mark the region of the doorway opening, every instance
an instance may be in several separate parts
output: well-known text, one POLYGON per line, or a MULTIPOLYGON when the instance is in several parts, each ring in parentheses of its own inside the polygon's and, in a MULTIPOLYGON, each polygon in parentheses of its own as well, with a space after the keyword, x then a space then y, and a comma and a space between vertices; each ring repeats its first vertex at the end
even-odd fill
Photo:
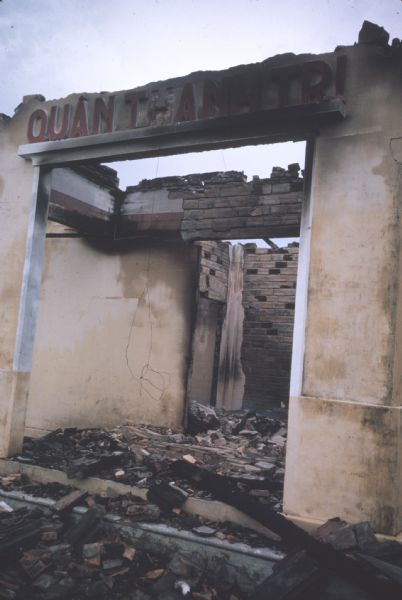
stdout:
POLYGON ((200 250, 199 267, 200 271, 196 315, 192 351, 192 361, 188 399, 230 410, 248 409, 255 410, 264 410, 276 407, 287 408, 289 393, 299 243, 296 239, 283 246, 269 240, 274 247, 263 245, 263 239, 245 243, 211 241, 198 243, 200 250))
MULTIPOLYGON (((250 289, 242 294, 244 328, 240 333, 252 345, 241 344, 239 358, 244 378, 242 406, 263 408, 267 399, 256 393, 257 380, 266 367, 250 360, 252 355, 260 360, 264 351, 274 352, 273 338, 287 337, 288 351, 278 355, 282 362, 271 379, 288 376, 290 367, 291 314, 294 309, 295 282, 274 281, 278 277, 296 274, 295 247, 278 252, 261 239, 263 235, 277 246, 274 230, 278 236, 298 233, 300 215, 303 180, 299 172, 279 168, 261 178, 233 171, 225 152, 226 170, 187 176, 165 175, 164 158, 152 159, 155 169, 164 175, 124 189, 110 168, 85 164, 52 170, 52 188, 44 270, 27 417, 27 433, 36 435, 56 427, 114 425, 128 420, 176 426, 182 421, 184 396, 190 399, 197 372, 204 384, 210 378, 210 394, 196 394, 199 402, 231 407, 224 397, 232 383, 223 373, 230 361, 223 351, 234 328, 225 318, 230 312, 218 291, 220 280, 218 255, 206 246, 225 248, 225 255, 241 255, 245 270, 242 275, 250 289), (202 304, 208 304, 212 341, 208 342, 209 370, 194 370, 195 355, 191 340, 197 338, 197 321, 202 304), (271 308, 282 312, 280 321, 255 316, 271 308), (204 226, 208 220, 220 225, 210 239, 205 239, 204 226), (271 298, 262 283, 267 274, 270 278, 271 298), (271 266, 254 266, 263 256, 271 266), (201 197, 198 209, 192 208, 197 194, 201 197), (258 239, 255 249, 246 239, 258 239), (201 219, 193 212, 198 210, 206 212, 201 219), (278 306, 286 297, 287 307, 278 306), (281 273, 269 273, 269 269, 279 269, 281 273), (200 266, 203 260, 208 273, 200 266), (244 242, 236 245, 235 237, 244 242)), ((135 184, 142 167, 140 160, 129 163, 135 184)), ((186 173, 192 170, 181 155, 186 173)), ((204 160, 206 152, 189 159, 204 160)), ((280 406, 282 397, 268 400, 280 406)), ((241 148, 244 154, 251 148, 241 148)))

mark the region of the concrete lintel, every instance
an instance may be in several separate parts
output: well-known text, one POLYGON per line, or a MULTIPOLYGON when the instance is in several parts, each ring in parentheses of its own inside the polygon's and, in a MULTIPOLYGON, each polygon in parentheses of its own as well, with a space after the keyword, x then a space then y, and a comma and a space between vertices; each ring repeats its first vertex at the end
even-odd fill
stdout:
POLYGON ((176 124, 171 126, 142 128, 68 139, 54 142, 49 141, 22 145, 18 151, 19 156, 31 159, 34 165, 62 165, 87 160, 117 160, 132 159, 150 156, 166 155, 256 144, 301 140, 307 137, 324 125, 344 118, 345 110, 343 101, 336 99, 323 103, 305 105, 265 111, 249 115, 244 115, 176 124))

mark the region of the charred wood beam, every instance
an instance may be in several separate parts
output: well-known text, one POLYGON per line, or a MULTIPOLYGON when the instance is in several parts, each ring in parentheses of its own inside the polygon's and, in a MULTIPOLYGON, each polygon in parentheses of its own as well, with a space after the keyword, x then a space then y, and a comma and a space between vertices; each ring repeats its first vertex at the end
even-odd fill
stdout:
POLYGON ((162 511, 168 512, 175 508, 180 508, 186 502, 188 495, 182 490, 173 485, 167 483, 167 482, 162 481, 155 484, 150 487, 147 494, 147 499, 152 503, 156 504, 162 511))
POLYGON ((39 541, 43 526, 42 513, 39 509, 29 511, 25 508, 14 512, 1 514, 0 523, 0 557, 1 561, 8 561, 20 556, 23 550, 33 546, 39 541))
POLYGON ((52 190, 49 208, 48 218, 52 220, 76 229, 82 233, 95 235, 112 237, 114 229, 114 218, 112 214, 78 200, 58 191, 52 190))
POLYGON ((65 540, 72 545, 81 545, 93 541, 101 529, 102 524, 101 521, 101 515, 99 507, 93 507, 88 510, 77 523, 68 530, 65 535, 65 540))
POLYGON ((276 250, 277 248, 278 250, 279 246, 269 238, 263 238, 263 242, 264 240, 271 248, 276 250))
POLYGON ((315 593, 322 577, 322 573, 318 567, 316 561, 311 558, 305 551, 300 551, 290 555, 275 565, 273 574, 261 583, 253 593, 253 600, 267 600, 270 598, 277 600, 295 600, 305 598, 316 598, 315 593))
POLYGON ((373 599, 401 600, 402 585, 388 579, 379 579, 371 568, 359 562, 351 556, 336 550, 329 545, 316 539, 282 515, 251 497, 247 494, 234 489, 227 481, 225 477, 215 474, 183 460, 178 460, 172 467, 179 476, 187 478, 200 488, 212 492, 216 498, 234 507, 253 518, 281 537, 284 542, 292 548, 305 550, 310 557, 316 560, 319 566, 346 578, 367 591, 373 599))

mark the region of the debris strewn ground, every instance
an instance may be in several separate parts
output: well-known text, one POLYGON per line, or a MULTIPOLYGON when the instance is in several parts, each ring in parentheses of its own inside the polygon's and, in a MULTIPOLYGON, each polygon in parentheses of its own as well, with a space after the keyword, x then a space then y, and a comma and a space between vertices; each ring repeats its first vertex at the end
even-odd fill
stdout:
MULTIPOLYGON (((94 476, 110 479, 139 487, 148 487, 159 480, 171 481, 178 477, 172 470, 173 461, 183 458, 189 462, 206 467, 213 472, 231 478, 239 487, 262 499, 277 509, 281 509, 286 437, 286 412, 280 409, 257 413, 250 411, 227 412, 214 410, 192 402, 188 417, 188 434, 161 427, 127 424, 111 430, 99 429, 58 429, 41 438, 26 438, 22 455, 15 457, 17 461, 65 471, 70 478, 82 478, 94 476)), ((177 484, 191 494, 196 492, 185 480, 177 480, 177 484)), ((213 497, 213 492, 198 492, 198 496, 213 497)))
POLYGON ((93 475, 135 485, 145 496, 140 498, 133 494, 119 495, 110 491, 96 495, 57 483, 37 483, 18 472, 0 476, 0 598, 15 600, 42 600, 98 598, 129 600, 178 600, 182 598, 205 600, 399 600, 402 596, 402 546, 394 541, 379 543, 369 523, 348 524, 336 517, 322 526, 311 536, 280 514, 286 438, 286 421, 282 411, 224 413, 193 403, 189 412, 187 433, 162 428, 129 424, 111 430, 91 429, 68 429, 55 431, 40 439, 26 439, 23 453, 14 460, 65 471, 72 481, 93 475), (217 499, 239 510, 276 534, 278 543, 260 534, 228 523, 218 523, 185 513, 182 509, 190 495, 217 499), (263 548, 272 561, 264 563, 262 576, 251 576, 247 569, 231 564, 227 553, 222 559, 210 558, 204 546, 211 540, 228 548, 241 542, 251 549, 263 548), (192 551, 182 550, 180 544, 168 552, 157 544, 144 548, 145 528, 165 527, 191 538, 192 551), (32 496, 41 500, 43 508, 32 508, 32 496))
POLYGON ((233 600, 245 598, 243 593, 236 594, 237 584, 209 574, 205 559, 199 554, 182 552, 170 557, 162 556, 139 550, 119 536, 106 530, 102 522, 102 511, 97 504, 73 525, 58 515, 45 517, 38 509, 33 510, 25 509, 0 514, 1 565, 0 570, 0 598, 15 599, 39 599, 43 600, 101 598, 136 600, 150 600, 154 598, 176 600, 186 597, 203 599, 226 598, 233 600))
MULTIPOLYGON (((15 510, 5 500, 0 507, 0 598, 20 600, 36 599, 41 600, 101 598, 128 600, 178 600, 182 598, 205 600, 305 600, 341 600, 400 599, 402 591, 402 545, 392 541, 379 543, 368 523, 349 525, 338 518, 332 519, 318 529, 315 536, 310 536, 267 507, 264 509, 279 518, 277 533, 281 530, 288 549, 286 557, 267 569, 267 577, 258 582, 240 568, 235 569, 229 560, 209 560, 205 552, 179 550, 168 555, 161 550, 148 551, 126 534, 127 526, 135 527, 139 520, 150 521, 178 513, 182 496, 174 488, 170 496, 162 484, 162 489, 150 489, 149 496, 157 499, 158 505, 133 498, 94 498, 79 490, 68 491, 45 511, 25 507, 15 510), (116 529, 114 519, 108 522, 107 511, 116 504, 124 511, 123 529, 116 529), (77 504, 83 508, 77 515, 77 504)), ((18 490, 19 475, 1 477, 2 487, 18 490)), ((229 499, 236 503, 236 495, 251 496, 229 489, 225 478, 221 478, 221 493, 229 492, 229 499)), ((216 530, 205 525, 193 529, 200 539, 216 534, 216 530)), ((207 487, 220 475, 202 473, 199 487, 207 487)), ((263 512, 255 516, 264 523, 265 517, 263 512)), ((253 499, 250 505, 253 510, 258 499, 253 499)), ((190 465, 196 475, 198 467, 190 465)), ((61 486, 55 495, 60 496, 61 486)))

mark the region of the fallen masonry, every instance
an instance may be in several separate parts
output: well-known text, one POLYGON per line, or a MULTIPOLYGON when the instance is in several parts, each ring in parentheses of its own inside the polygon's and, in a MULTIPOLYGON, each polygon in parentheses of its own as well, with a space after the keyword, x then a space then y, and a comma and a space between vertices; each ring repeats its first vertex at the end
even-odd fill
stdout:
POLYGON ((367 522, 350 525, 338 518, 331 519, 310 536, 280 513, 287 422, 280 410, 263 414, 249 411, 216 412, 193 403, 188 414, 188 434, 147 426, 127 425, 111 430, 57 430, 42 438, 26 440, 23 453, 12 461, 0 461, 0 478, 0 599, 54 599, 115 598, 131 600, 177 600, 184 597, 205 600, 338 600, 400 599, 402 591, 402 546, 395 541, 379 542, 367 522), (218 504, 238 512, 260 526, 259 532, 216 517, 218 504), (203 515, 188 512, 189 501, 209 506, 203 515), (56 480, 57 469, 64 471, 64 484, 56 480))
POLYGON ((149 541, 133 540, 129 525, 119 527, 104 520, 102 510, 96 505, 88 510, 71 524, 68 519, 62 520, 57 516, 45 516, 38 510, 21 509, 0 515, 0 536, 8 551, 2 558, 0 581, 0 598, 125 598, 136 599, 193 597, 198 598, 245 598, 253 588, 253 579, 245 569, 237 571, 223 558, 213 566, 203 552, 180 550, 167 554, 163 547, 153 552, 149 541), (18 535, 18 542, 9 541, 10 529, 15 529, 18 535))
MULTIPOLYGON (((4 476, 0 481, 3 488, 0 517, 0 599, 114 598, 133 600, 177 600, 184 597, 205 600, 322 599, 344 600, 398 599, 402 591, 402 546, 395 542, 378 542, 368 523, 349 525, 339 519, 332 519, 318 529, 314 538, 247 493, 234 491, 225 478, 186 462, 177 461, 176 468, 188 470, 187 476, 199 487, 218 486, 217 494, 251 512, 281 535, 282 540, 274 545, 266 539, 266 547, 256 548, 262 539, 249 531, 248 544, 234 542, 235 536, 243 535, 234 528, 232 537, 225 528, 213 523, 193 526, 180 510, 184 494, 176 488, 166 491, 167 483, 159 484, 158 493, 148 492, 151 502, 132 497, 97 497, 56 486, 51 490, 57 499, 27 496, 23 490, 33 482, 24 482, 19 474, 4 476)), ((36 493, 40 493, 40 485, 36 484, 36 493)))
POLYGON ((127 424, 111 430, 91 429, 84 430, 72 429, 56 430, 41 438, 25 440, 23 453, 13 458, 23 464, 40 466, 64 471, 69 478, 82 479, 95 476, 146 489, 157 480, 175 481, 190 494, 209 498, 213 497, 212 491, 195 491, 188 482, 178 479, 172 468, 173 462, 183 458, 191 463, 206 467, 217 474, 225 476, 235 484, 280 510, 282 497, 286 435, 286 422, 285 411, 274 409, 260 413, 251 411, 217 412, 192 401, 188 417, 188 430, 192 435, 160 427, 140 426, 127 424))

